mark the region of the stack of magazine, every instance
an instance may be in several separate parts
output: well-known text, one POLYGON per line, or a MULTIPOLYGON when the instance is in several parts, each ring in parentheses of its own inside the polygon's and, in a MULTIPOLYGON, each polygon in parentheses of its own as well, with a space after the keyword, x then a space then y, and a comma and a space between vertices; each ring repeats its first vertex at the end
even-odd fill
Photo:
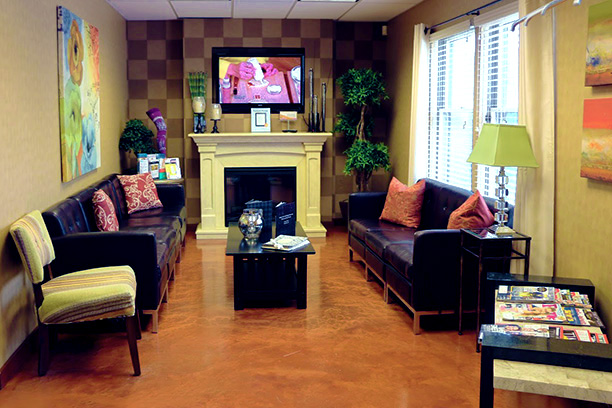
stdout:
POLYGON ((607 336, 598 330, 592 331, 587 328, 592 327, 603 327, 603 323, 598 315, 594 310, 587 296, 578 292, 550 287, 518 286, 511 286, 501 285, 498 290, 497 301, 503 303, 499 305, 499 311, 504 321, 527 322, 527 324, 508 324, 482 325, 481 336, 486 332, 492 332, 510 334, 585 341, 603 343, 608 343, 607 336), (559 325, 584 326, 580 328, 572 329, 556 326, 559 325))
POLYGON ((262 249, 272 250, 287 251, 292 251, 303 248, 309 245, 310 243, 307 237, 284 235, 280 235, 263 244, 262 245, 262 249))

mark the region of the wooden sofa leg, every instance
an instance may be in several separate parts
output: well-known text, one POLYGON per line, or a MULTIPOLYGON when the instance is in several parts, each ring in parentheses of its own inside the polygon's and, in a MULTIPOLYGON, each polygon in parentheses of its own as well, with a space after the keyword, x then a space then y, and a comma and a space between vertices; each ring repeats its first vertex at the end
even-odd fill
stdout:
POLYGON ((38 375, 43 377, 47 373, 49 366, 50 355, 49 334, 49 327, 45 324, 39 324, 39 354, 38 375))
POLYGON ((349 246, 349 262, 353 262, 353 252, 351 248, 349 246))
POLYGON ((158 333, 159 319, 158 320, 159 314, 158 310, 156 310, 151 314, 152 318, 152 333, 158 333))
POLYGON ((176 259, 176 263, 180 263, 182 259, 182 250, 181 246, 177 246, 178 254, 176 259))
POLYGON ((417 335, 421 334, 420 321, 420 317, 421 317, 420 313, 416 312, 414 312, 413 317, 414 315, 413 322, 413 332, 416 336, 417 335))
POLYGON ((364 268, 365 280, 369 282, 370 281, 372 281, 372 278, 370 276, 369 269, 367 265, 364 268))
POLYGON ((141 374, 139 358, 137 345, 138 331, 138 319, 137 315, 126 318, 126 326, 127 336, 130 353, 131 358, 135 376, 139 376, 141 374))
POLYGON ((389 288, 387 282, 385 282, 384 285, 384 300, 386 304, 388 304, 392 303, 389 292, 389 288))

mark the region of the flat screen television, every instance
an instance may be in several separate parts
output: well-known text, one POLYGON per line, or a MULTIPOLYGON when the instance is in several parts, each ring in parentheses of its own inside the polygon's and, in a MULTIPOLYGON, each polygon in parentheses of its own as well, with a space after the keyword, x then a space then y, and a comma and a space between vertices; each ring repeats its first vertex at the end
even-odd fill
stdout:
POLYGON ((282 111, 293 111, 304 112, 305 53, 304 48, 241 48, 237 47, 227 48, 213 47, 212 55, 213 101, 221 104, 223 113, 250 113, 250 109, 254 107, 270 107, 273 114, 282 111))

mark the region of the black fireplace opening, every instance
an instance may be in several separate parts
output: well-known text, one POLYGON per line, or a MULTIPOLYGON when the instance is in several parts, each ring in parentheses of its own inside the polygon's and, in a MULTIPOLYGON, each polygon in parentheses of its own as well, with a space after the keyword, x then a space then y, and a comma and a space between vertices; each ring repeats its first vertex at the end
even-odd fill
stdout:
POLYGON ((241 167, 239 168, 225 168, 225 226, 227 227, 230 222, 237 222, 245 207, 245 203, 252 199, 264 201, 272 200, 274 206, 281 202, 296 202, 296 171, 295 167, 241 167))

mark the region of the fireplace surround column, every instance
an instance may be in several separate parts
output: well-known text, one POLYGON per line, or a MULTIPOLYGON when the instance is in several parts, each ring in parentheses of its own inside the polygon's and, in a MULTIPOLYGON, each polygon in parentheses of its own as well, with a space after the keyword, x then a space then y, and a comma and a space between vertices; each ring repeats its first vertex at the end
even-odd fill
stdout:
POLYGON ((196 235, 198 239, 221 239, 227 237, 227 229, 225 225, 225 167, 296 167, 296 191, 297 219, 309 237, 325 237, 326 230, 321 223, 321 154, 324 143, 331 137, 332 133, 303 133, 233 133, 211 134, 189 134, 197 145, 200 158, 200 223, 197 228, 196 235))

